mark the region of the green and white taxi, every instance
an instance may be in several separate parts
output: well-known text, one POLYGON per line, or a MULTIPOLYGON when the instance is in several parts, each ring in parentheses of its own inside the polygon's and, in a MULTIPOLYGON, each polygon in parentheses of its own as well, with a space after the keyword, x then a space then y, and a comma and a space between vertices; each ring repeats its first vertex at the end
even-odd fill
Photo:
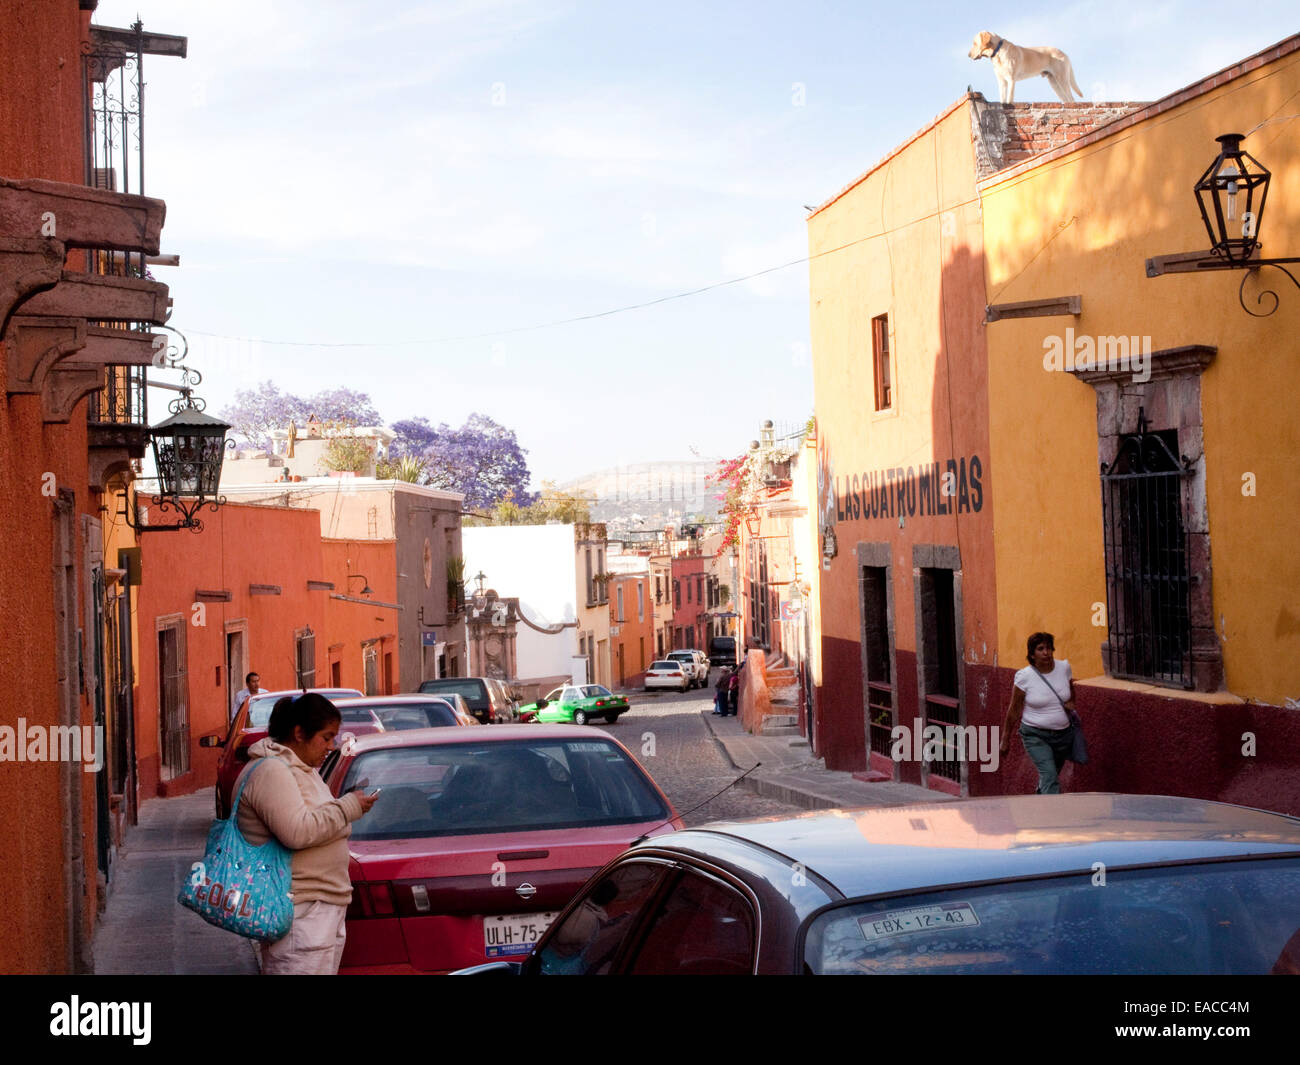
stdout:
POLYGON ((630 705, 625 697, 615 695, 602 685, 567 685, 555 689, 537 702, 520 707, 521 716, 534 713, 533 719, 542 723, 569 723, 584 725, 590 721, 599 718, 611 724, 622 714, 628 711, 630 705))

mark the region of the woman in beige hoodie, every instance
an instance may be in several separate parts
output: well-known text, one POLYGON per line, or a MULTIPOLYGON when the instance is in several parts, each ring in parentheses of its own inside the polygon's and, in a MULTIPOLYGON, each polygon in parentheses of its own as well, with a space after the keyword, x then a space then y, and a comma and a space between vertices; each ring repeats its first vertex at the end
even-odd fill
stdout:
POLYGON ((379 795, 353 791, 335 799, 315 769, 330 751, 341 724, 341 714, 326 698, 313 692, 279 700, 271 713, 267 737, 249 748, 250 763, 240 776, 248 778, 238 808, 238 827, 248 842, 257 847, 273 836, 293 853, 291 865, 294 920, 290 933, 278 941, 261 944, 264 974, 336 975, 345 943, 345 914, 353 893, 348 872, 350 824, 369 810, 379 795), (268 762, 254 774, 247 776, 262 759, 268 762))

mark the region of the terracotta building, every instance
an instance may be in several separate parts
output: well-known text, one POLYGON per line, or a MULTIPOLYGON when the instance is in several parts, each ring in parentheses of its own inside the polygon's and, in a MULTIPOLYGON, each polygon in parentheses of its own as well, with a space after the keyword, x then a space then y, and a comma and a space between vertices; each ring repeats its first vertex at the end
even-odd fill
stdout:
POLYGON ((55 0, 10 11, 0 38, 0 66, 7 80, 0 101, 0 278, 0 479, 7 487, 7 505, 0 509, 0 539, 12 560, 0 569, 0 606, 6 618, 0 677, 7 694, 0 722, 0 806, 11 814, 0 827, 0 888, 7 901, 0 923, 0 970, 8 972, 88 972, 94 920, 111 875, 120 822, 129 805, 134 773, 130 713, 129 577, 120 560, 106 551, 106 525, 115 521, 111 482, 125 475, 143 449, 143 376, 169 312, 168 287, 146 277, 146 257, 159 255, 164 203, 141 195, 139 162, 107 152, 102 139, 106 83, 128 67, 138 79, 144 55, 185 55, 184 38, 90 26, 94 0, 55 0), (21 733, 89 737, 104 757, 99 769, 80 763, 67 741, 19 761, 13 740, 21 733))

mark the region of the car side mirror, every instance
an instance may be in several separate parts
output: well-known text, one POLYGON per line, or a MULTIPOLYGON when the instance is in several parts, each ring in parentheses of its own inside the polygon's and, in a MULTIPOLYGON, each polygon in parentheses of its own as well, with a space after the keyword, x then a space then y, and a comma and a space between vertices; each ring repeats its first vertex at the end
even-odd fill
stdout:
POLYGON ((211 748, 224 747, 225 741, 218 735, 214 734, 201 737, 198 744, 200 748, 211 748))

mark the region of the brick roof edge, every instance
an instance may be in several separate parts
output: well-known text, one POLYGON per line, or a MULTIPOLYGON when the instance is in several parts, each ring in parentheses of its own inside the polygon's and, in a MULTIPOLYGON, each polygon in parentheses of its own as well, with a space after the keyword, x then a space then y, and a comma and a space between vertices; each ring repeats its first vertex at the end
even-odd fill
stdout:
POLYGON ((1155 117, 1275 61, 1300 50, 1300 32, 1136 110, 1121 116, 1074 140, 1005 168, 977 182, 977 189, 982 192, 1012 178, 1111 136, 1144 120, 1155 117))

